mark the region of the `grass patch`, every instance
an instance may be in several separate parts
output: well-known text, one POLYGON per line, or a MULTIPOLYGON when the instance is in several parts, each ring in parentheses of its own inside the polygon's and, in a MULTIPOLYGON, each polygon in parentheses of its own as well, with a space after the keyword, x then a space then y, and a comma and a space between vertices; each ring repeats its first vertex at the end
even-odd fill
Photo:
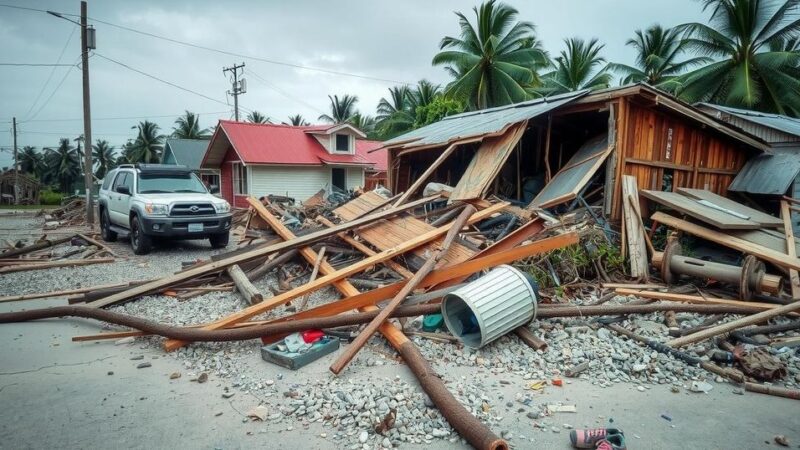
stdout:
POLYGON ((0 206, 0 210, 32 210, 51 209, 55 209, 61 206, 59 205, 8 205, 4 204, 0 206))

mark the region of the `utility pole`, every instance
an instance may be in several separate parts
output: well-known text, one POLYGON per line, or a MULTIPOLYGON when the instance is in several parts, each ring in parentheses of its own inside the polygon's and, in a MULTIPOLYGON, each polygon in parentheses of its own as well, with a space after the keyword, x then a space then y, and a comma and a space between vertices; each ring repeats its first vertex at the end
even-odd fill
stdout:
POLYGON ((89 226, 94 225, 94 208, 92 195, 93 181, 92 146, 91 123, 90 98, 89 71, 89 49, 96 48, 94 28, 88 27, 87 20, 87 1, 81 1, 81 15, 80 19, 81 33, 83 101, 84 139, 84 178, 86 194, 86 221, 89 226))
POLYGON ((14 117, 12 118, 13 128, 13 146, 14 168, 14 204, 17 205, 19 204, 19 193, 18 160, 17 137, 17 127, 16 118, 14 117))
POLYGON ((238 95, 242 94, 246 92, 246 83, 244 79, 239 82, 239 70, 245 67, 244 61, 239 65, 234 64, 232 67, 223 68, 223 73, 232 72, 233 76, 232 83, 232 90, 228 91, 234 98, 235 121, 239 121, 238 95))

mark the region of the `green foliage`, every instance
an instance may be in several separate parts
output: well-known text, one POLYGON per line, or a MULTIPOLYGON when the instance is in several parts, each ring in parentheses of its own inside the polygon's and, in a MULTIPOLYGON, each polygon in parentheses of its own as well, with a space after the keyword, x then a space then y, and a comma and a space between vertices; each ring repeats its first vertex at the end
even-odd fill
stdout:
POLYGON ((677 28, 686 33, 686 47, 701 55, 713 58, 713 62, 680 77, 677 93, 680 98, 690 103, 699 102, 710 102, 730 106, 796 116, 800 115, 800 54, 792 43, 800 34, 800 3, 796 0, 775 1, 761 0, 703 0, 704 8, 712 13, 707 23, 696 22, 683 24, 677 28))
POLYGON ((123 154, 129 163, 156 163, 160 162, 161 153, 163 149, 163 144, 165 136, 159 133, 159 126, 152 122, 146 120, 131 128, 137 129, 137 135, 135 139, 124 146, 123 154))
POLYGON ((40 192, 40 197, 39 202, 43 205, 60 205, 63 198, 64 198, 64 194, 54 191, 48 189, 40 192))
POLYGON ((547 65, 547 56, 535 36, 535 29, 533 23, 516 21, 518 11, 509 5, 490 0, 473 9, 475 16, 474 26, 460 11, 455 14, 459 17, 460 37, 444 37, 440 44, 440 51, 432 60, 433 65, 444 65, 446 70, 455 78, 447 87, 446 93, 449 97, 461 100, 471 109, 481 109, 523 101, 531 98, 530 89, 540 85, 537 69, 547 65))
POLYGON ((297 115, 289 116, 289 122, 284 122, 282 123, 286 125, 299 126, 308 126, 309 124, 303 117, 302 115, 298 114, 297 115))
POLYGON ((440 86, 423 79, 418 82, 415 87, 399 86, 389 89, 390 97, 380 99, 377 109, 377 123, 376 130, 380 139, 384 140, 392 138, 420 126, 419 113, 419 108, 428 106, 443 94, 440 86))
POLYGON ((35 147, 29 146, 24 146, 19 154, 19 158, 20 170, 26 173, 31 174, 37 177, 41 177, 46 169, 42 153, 38 152, 35 147))
POLYGON ((201 129, 199 125, 199 115, 187 110, 184 115, 177 118, 174 122, 176 126, 173 129, 172 137, 182 139, 207 139, 210 137, 208 128, 201 129))
POLYGON ((535 91, 542 95, 553 95, 585 89, 594 90, 608 88, 613 77, 608 71, 605 58, 599 55, 604 46, 595 37, 587 42, 578 38, 565 39, 566 49, 561 51, 560 56, 556 57, 552 64, 553 70, 543 75, 542 79, 545 85, 535 91))
POLYGON ((358 96, 345 95, 340 99, 337 94, 331 97, 329 94, 331 115, 323 114, 318 117, 318 119, 331 124, 338 124, 348 122, 357 112, 355 104, 358 102, 358 96))
POLYGON ((272 123, 271 122, 270 118, 266 116, 258 111, 251 111, 247 117, 247 121, 251 123, 262 124, 272 123))
POLYGON ((95 177, 102 180, 108 172, 117 166, 117 157, 114 148, 105 140, 97 140, 95 145, 93 147, 92 157, 94 166, 96 167, 95 172, 95 177))
POLYGON ((82 175, 80 164, 80 157, 77 149, 71 146, 69 138, 61 138, 58 147, 54 149, 50 148, 46 149, 44 159, 46 166, 43 178, 44 182, 50 184, 57 184, 62 192, 69 192, 82 175))
POLYGON ((438 121, 445 117, 463 112, 466 109, 463 103, 455 99, 445 97, 440 95, 434 98, 431 102, 426 105, 417 106, 415 113, 416 116, 414 124, 414 128, 418 128, 438 121))

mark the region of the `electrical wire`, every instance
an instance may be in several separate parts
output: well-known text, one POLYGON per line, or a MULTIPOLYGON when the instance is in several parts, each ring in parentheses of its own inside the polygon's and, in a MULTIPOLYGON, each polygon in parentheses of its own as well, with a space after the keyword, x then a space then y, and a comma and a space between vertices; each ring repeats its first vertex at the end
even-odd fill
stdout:
POLYGON ((0 63, 0 66, 4 66, 27 67, 64 67, 75 66, 75 64, 48 63, 0 63))
POLYGON ((293 96, 287 92, 283 90, 276 85, 261 77, 261 76, 249 69, 245 69, 245 72, 264 84, 271 89, 282 95, 287 98, 305 106, 323 115, 327 113, 312 105, 300 99, 293 96))
MULTIPOLYGON (((102 121, 125 120, 144 119, 177 117, 184 113, 174 113, 176 114, 154 115, 133 116, 121 117, 92 117, 92 121, 102 121)), ((54 118, 49 119, 44 119, 28 120, 25 122, 60 122, 79 121, 83 121, 83 118, 66 118, 62 119, 54 118)), ((226 114, 230 111, 226 110, 227 111, 200 112, 196 115, 211 115, 226 114)), ((6 123, 5 121, 1 123, 6 123)))
MULTIPOLYGON (((53 67, 47 79, 43 85, 31 106, 23 116, 23 120, 29 116, 45 91, 51 80, 56 70, 56 67, 53 67)), ((57 63, 60 63, 65 53, 67 48, 73 37, 77 28, 73 25, 71 32, 62 49, 58 58, 57 63)))
MULTIPOLYGON (((54 96, 60 89, 72 71, 76 66, 72 66, 66 71, 65 71, 64 75, 58 84, 55 88, 47 98, 36 111, 33 115, 31 115, 29 120, 37 117, 39 113, 43 110, 54 96)), ((77 59, 76 62, 77 65, 77 59)))

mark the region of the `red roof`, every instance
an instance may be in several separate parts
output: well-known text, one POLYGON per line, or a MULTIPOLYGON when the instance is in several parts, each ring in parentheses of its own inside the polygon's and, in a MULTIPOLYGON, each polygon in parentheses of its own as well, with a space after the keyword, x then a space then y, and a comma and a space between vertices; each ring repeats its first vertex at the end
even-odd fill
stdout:
POLYGON ((379 149, 381 150, 371 151, 383 147, 383 143, 379 141, 363 140, 356 140, 356 153, 371 162, 375 164, 373 168, 375 171, 384 172, 388 170, 388 150, 384 148, 379 149))
POLYGON ((271 164, 314 165, 333 164, 371 166, 378 164, 383 166, 374 170, 386 170, 387 164, 385 152, 381 159, 380 151, 370 154, 366 152, 381 146, 381 142, 356 139, 356 155, 329 153, 309 131, 323 131, 331 128, 331 125, 321 126, 296 126, 272 124, 258 124, 221 120, 217 129, 209 144, 202 166, 217 164, 221 162, 229 142, 238 155, 245 164, 271 164))

